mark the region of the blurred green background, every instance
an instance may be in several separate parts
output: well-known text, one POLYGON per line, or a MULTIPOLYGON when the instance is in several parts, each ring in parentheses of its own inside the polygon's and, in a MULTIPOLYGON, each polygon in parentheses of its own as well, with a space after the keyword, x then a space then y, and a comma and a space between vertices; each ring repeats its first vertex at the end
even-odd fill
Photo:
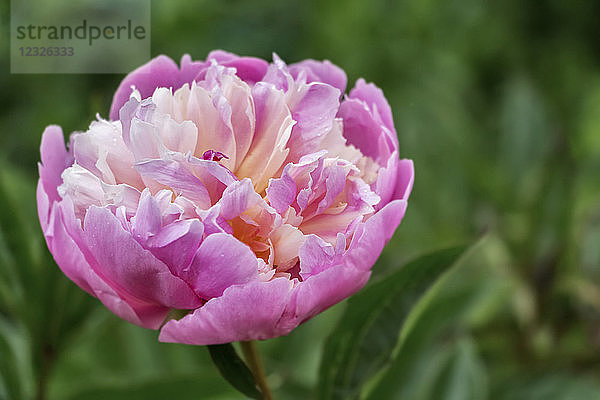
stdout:
MULTIPOLYGON (((184 52, 203 60, 209 51, 217 48, 270 59, 273 51, 290 64, 305 58, 329 59, 346 70, 351 84, 360 76, 382 87, 392 107, 402 156, 415 160, 416 183, 404 222, 374 268, 374 281, 420 253, 458 243, 478 243, 465 259, 431 292, 415 323, 420 333, 407 337, 404 349, 369 388, 369 399, 600 399, 600 23, 599 1, 458 1, 412 0, 206 1, 152 0, 152 55, 166 54, 178 60, 184 52)), ((123 75, 10 75, 8 53, 9 3, 1 1, 0 138, 0 399, 30 399, 46 393, 48 399, 235 399, 239 396, 218 376, 204 348, 157 343, 157 334, 122 322, 60 274, 46 248, 37 221, 34 196, 41 133, 48 123, 60 124, 66 132, 85 130, 97 112, 106 118, 113 93, 123 75)), ((323 343, 344 308, 344 302, 298 328, 290 336, 259 343, 276 399, 304 399, 313 397, 323 343)))

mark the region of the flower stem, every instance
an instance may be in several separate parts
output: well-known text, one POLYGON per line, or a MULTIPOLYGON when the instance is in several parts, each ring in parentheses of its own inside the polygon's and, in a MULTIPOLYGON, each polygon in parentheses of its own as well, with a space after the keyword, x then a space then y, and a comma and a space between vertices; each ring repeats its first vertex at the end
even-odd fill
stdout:
POLYGON ((247 364, 253 375, 263 395, 265 400, 272 400, 273 398, 267 383, 260 355, 254 341, 242 341, 240 343, 243 354, 247 364))

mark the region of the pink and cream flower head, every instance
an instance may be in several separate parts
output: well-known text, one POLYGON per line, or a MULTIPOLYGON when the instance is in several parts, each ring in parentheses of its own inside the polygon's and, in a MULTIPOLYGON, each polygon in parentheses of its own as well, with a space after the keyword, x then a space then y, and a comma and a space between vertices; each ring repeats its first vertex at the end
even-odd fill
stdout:
POLYGON ((42 136, 40 174, 37 195, 39 218, 49 248, 60 268, 69 278, 120 317, 140 326, 161 330, 159 340, 201 345, 269 338, 287 334, 298 325, 359 290, 368 280, 371 268, 404 215, 414 176, 412 160, 400 160, 391 110, 380 89, 360 79, 347 96, 345 72, 329 62, 308 60, 288 66, 275 55, 272 63, 215 50, 205 61, 193 61, 185 55, 179 67, 169 58, 161 55, 128 75, 115 93, 108 121, 98 117, 86 131, 71 134, 67 151, 60 126, 48 126, 42 136), (170 310, 182 310, 183 319, 167 319, 170 310))

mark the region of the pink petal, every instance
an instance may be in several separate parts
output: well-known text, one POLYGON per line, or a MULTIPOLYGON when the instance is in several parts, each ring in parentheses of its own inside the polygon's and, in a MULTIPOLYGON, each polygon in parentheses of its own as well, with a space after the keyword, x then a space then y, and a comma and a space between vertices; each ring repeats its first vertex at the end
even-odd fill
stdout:
POLYGON ((206 59, 208 61, 212 60, 213 59, 219 63, 220 64, 238 59, 240 58, 238 55, 233 53, 222 50, 212 50, 208 55, 206 59))
MULTIPOLYGON (((149 158, 159 158, 169 150, 185 154, 195 152, 198 135, 198 129, 192 121, 184 121, 178 122, 169 115, 163 114, 159 111, 152 111, 145 114, 139 112, 132 117, 128 126, 127 121, 122 118, 123 128, 123 138, 128 138, 127 145, 137 160, 149 158)), ((129 101, 122 110, 121 115, 124 109, 129 106, 129 101)), ((131 99, 131 103, 137 100, 131 99)), ((149 101, 147 98, 143 103, 149 101)), ((133 162, 128 163, 131 166, 133 162)))
MULTIPOLYGON (((202 142, 196 153, 205 149, 221 151, 231 159, 229 163, 224 160, 224 164, 234 171, 240 164, 250 147, 255 129, 255 119, 254 104, 251 94, 251 87, 232 73, 230 69, 215 64, 210 66, 207 71, 206 81, 202 81, 202 88, 196 88, 192 94, 205 89, 209 92, 213 107, 199 105, 204 108, 192 118, 196 123, 201 134, 205 132, 202 142), (216 114, 212 118, 219 120, 208 124, 206 122, 208 113, 216 114), (233 146, 229 146, 229 140, 233 141, 233 146)), ((206 104, 208 101, 198 98, 198 104, 206 104)))
POLYGON ((182 272, 182 276, 194 289, 197 294, 204 299, 208 299, 221 296, 224 290, 230 286, 245 283, 257 276, 257 258, 247 245, 243 244, 231 235, 223 233, 216 233, 206 237, 198 249, 188 269, 182 272))
MULTIPOLYGON (((268 63, 263 59, 252 57, 241 57, 231 53, 220 50, 210 52, 207 58, 207 62, 212 59, 216 60, 219 64, 228 67, 236 68, 236 75, 246 82, 253 84, 263 79, 268 67, 268 63)), ((202 72, 197 78, 197 80, 203 79, 202 72)))
POLYGON ((292 131, 288 146, 291 150, 288 160, 292 162, 297 162, 303 155, 320 150, 319 144, 327 133, 332 129, 333 123, 340 104, 339 103, 340 94, 339 90, 329 85, 320 83, 314 83, 309 85, 303 96, 297 104, 291 105, 292 117, 297 122, 292 131))
POLYGON ((142 121, 151 120, 151 116, 156 112, 156 105, 153 103, 151 98, 144 99, 140 102, 134 97, 130 97, 118 111, 118 117, 121 123, 122 131, 122 138, 127 147, 131 147, 131 129, 135 119, 142 121))
POLYGON ((131 218, 132 226, 132 233, 136 239, 145 242, 150 236, 154 236, 161 229, 162 221, 161 211, 157 202, 151 194, 149 189, 145 189, 141 194, 137 210, 134 217, 131 218))
POLYGON ((108 209, 91 206, 85 216, 83 237, 91 256, 95 259, 91 266, 95 272, 114 288, 144 302, 162 305, 170 308, 189 309, 199 306, 202 302, 190 289, 186 283, 173 275, 165 264, 153 256, 149 251, 145 250, 133 238, 129 232, 125 231, 118 220, 108 209))
POLYGON ((132 121, 131 126, 129 140, 129 146, 136 160, 161 158, 159 157, 166 152, 166 148, 159 138, 158 133, 158 128, 150 122, 136 118, 132 121))
POLYGON ((189 54, 184 54, 181 59, 180 62, 181 67, 179 75, 179 82, 178 87, 183 86, 183 84, 192 82, 198 74, 200 70, 206 67, 207 63, 202 61, 193 61, 189 54))
POLYGON ((61 173, 74 162, 71 155, 67 153, 65 146, 62 130, 59 126, 53 125, 49 125, 44 131, 41 142, 41 165, 39 168, 40 174, 40 178, 46 194, 50 203, 60 200, 60 196, 58 195, 57 188, 62 182, 61 173))
POLYGON ((262 198, 255 192, 250 179, 246 178, 228 186, 225 190, 219 202, 221 209, 220 215, 227 220, 233 219, 241 214, 245 211, 261 202, 262 198))
POLYGON ((311 218, 307 221, 303 221, 300 226, 300 229, 306 234, 314 234, 331 243, 335 243, 338 233, 344 233, 356 218, 361 218, 366 214, 366 210, 357 209, 355 210, 346 210, 338 214, 322 214, 311 218))
POLYGON ((288 333, 293 327, 282 326, 278 323, 289 299, 291 291, 291 282, 285 278, 277 278, 267 282, 253 281, 244 285, 232 286, 226 289, 222 296, 209 300, 205 305, 178 321, 171 320, 162 329, 158 339, 163 342, 174 342, 198 345, 203 345, 266 339, 288 333))
POLYGON ((45 232, 48 226, 48 221, 50 217, 49 213, 50 211, 50 203, 47 195, 44 189, 41 179, 39 179, 37 184, 36 191, 36 196, 38 216, 42 230, 42 232, 45 232))
POLYGON ((342 237, 343 241, 339 239, 335 247, 331 244, 325 241, 317 235, 308 235, 304 243, 300 248, 298 253, 300 261, 300 274, 304 280, 313 275, 316 275, 334 265, 342 263, 343 259, 342 255, 345 250, 345 237, 342 233, 338 233, 338 238, 342 237))
POLYGON ((369 108, 373 113, 377 115, 377 119, 380 119, 387 128, 391 134, 390 136, 394 141, 396 148, 398 147, 398 141, 393 121, 392 111, 381 89, 376 86, 372 83, 366 83, 364 79, 360 78, 356 83, 354 88, 350 91, 349 98, 354 99, 359 99, 369 106, 369 108))
POLYGON ((343 119, 343 134, 349 143, 356 147, 366 156, 370 157, 381 164, 385 164, 390 155, 395 149, 390 135, 386 134, 387 128, 384 129, 384 125, 377 122, 373 115, 366 104, 360 100, 348 98, 341 103, 337 116, 343 119))
POLYGON ((186 83, 190 83, 198 73, 207 64, 199 62, 192 62, 189 56, 183 56, 181 62, 182 66, 181 70, 173 60, 166 56, 160 55, 132 72, 126 76, 115 93, 111 107, 110 114, 110 119, 115 120, 119 118, 119 111, 124 104, 129 100, 131 92, 131 86, 134 86, 140 93, 142 99, 151 97, 155 89, 159 87, 171 87, 176 89, 182 86, 186 83))
MULTIPOLYGON (((202 154, 208 150, 218 151, 228 156, 228 159, 222 161, 224 164, 231 168, 235 165, 236 155, 236 147, 235 138, 232 125, 231 126, 232 109, 227 99, 222 93, 219 86, 215 83, 212 83, 213 89, 192 85, 187 108, 188 113, 187 118, 193 122, 198 129, 198 139, 194 153, 196 155, 202 154)), ((224 68, 216 65, 209 67, 209 71, 212 70, 214 75, 223 74, 224 68)))
POLYGON ((138 171, 144 176, 152 179, 172 189, 176 192, 195 202, 200 208, 208 208, 211 204, 210 194, 199 178, 194 175, 183 163, 175 160, 166 160, 156 159, 138 162, 135 166, 138 171))
POLYGON ((176 221, 164 227, 154 236, 148 239, 146 246, 158 259, 164 262, 175 276, 181 277, 184 269, 188 268, 202 241, 204 230, 203 224, 197 219, 176 221))
POLYGON ((297 228, 288 224, 284 224, 274 230, 270 236, 273 248, 273 263, 277 268, 278 271, 286 271, 294 267, 298 260, 299 249, 303 244, 306 238, 306 236, 297 228))
POLYGON ((286 146, 289 139, 293 123, 284 95, 281 91, 275 90, 271 84, 259 83, 253 87, 252 93, 255 104, 256 120, 256 130, 249 150, 244 160, 236 172, 239 178, 250 177, 257 192, 261 192, 268 186, 268 179, 278 171, 284 162, 289 152, 286 146))
POLYGON ((282 175, 280 178, 271 178, 269 181, 269 185, 266 190, 269 203, 280 214, 284 213, 294 201, 297 193, 297 187, 295 182, 288 172, 291 163, 286 166, 282 175))
POLYGON ((170 150, 186 154, 195 150, 198 135, 197 128, 193 122, 189 121, 185 121, 178 123, 170 117, 165 117, 159 127, 159 131, 163 144, 170 150))
POLYGON ((119 293, 110 286, 97 275, 90 266, 88 260, 79 244, 83 242, 80 221, 75 219, 72 204, 68 198, 59 203, 54 203, 52 235, 46 237, 49 247, 57 263, 66 276, 87 292, 100 299, 105 306, 118 316, 137 325, 153 329, 157 329, 170 309, 160 305, 143 302, 123 293, 119 293))
POLYGON ((360 270, 367 270, 371 268, 379 256, 385 245, 390 239, 403 218, 407 205, 406 200, 394 200, 381 209, 360 226, 354 235, 347 251, 344 256, 346 263, 360 270))
MULTIPOLYGON (((49 249, 53 255, 56 262, 65 275, 82 289, 93 295, 93 291, 87 282, 86 271, 89 267, 87 261, 81 262, 84 258, 83 255, 65 229, 61 207, 61 203, 55 201, 52 206, 48 227, 44 234, 49 249)), ((70 205, 67 203, 66 208, 70 205)))
POLYGON ((263 81, 272 84, 278 89, 283 90, 286 95, 286 102, 296 123, 293 128, 288 145, 290 152, 287 162, 297 162, 303 155, 320 150, 319 144, 333 127, 334 119, 339 106, 340 90, 328 84, 317 82, 306 84, 300 77, 296 82, 284 62, 274 53, 274 62, 270 65, 263 81))
POLYGON ((236 160, 234 170, 237 169, 245 157, 251 145, 255 129, 255 118, 254 103, 249 88, 246 86, 237 85, 237 86, 232 85, 228 99, 232 109, 231 124, 235 139, 236 149, 236 160))
POLYGON ((199 214, 202 219, 202 221, 206 235, 211 235, 215 233, 220 233, 233 234, 233 230, 225 218, 220 215, 221 211, 221 205, 217 203, 207 210, 199 210, 199 214))
POLYGON ((386 166, 380 168, 378 172, 377 181, 371 186, 380 197, 381 201, 377 204, 376 209, 380 209, 391 200, 395 190, 396 190, 397 177, 398 173, 398 164, 399 162, 396 150, 389 158, 386 166))
POLYGON ((304 281, 297 284, 279 325, 283 328, 293 329, 294 327, 318 314, 356 292, 365 285, 369 278, 371 273, 369 270, 362 270, 351 266, 346 263, 342 263, 329 268, 316 275, 313 275, 304 281))
POLYGON ((88 170, 105 182, 111 184, 125 183, 143 190, 143 183, 138 173, 133 167, 134 156, 125 144, 118 123, 102 120, 91 122, 88 132, 75 133, 71 135, 71 147, 76 163, 88 170))
POLYGON ((273 62, 269 66, 265 75, 262 80, 263 83, 267 83, 273 85, 277 89, 282 91, 287 92, 295 87, 294 79, 290 73, 284 61, 279 58, 277 54, 273 53, 273 62))
POLYGON ((404 159, 399 161, 398 165, 397 182, 395 191, 392 199, 400 199, 407 200, 412 190, 414 181, 414 165, 412 160, 404 159))
POLYGON ((323 82, 339 89, 340 93, 344 93, 346 88, 347 80, 345 72, 340 68, 327 60, 322 61, 322 62, 310 59, 308 59, 297 63, 289 65, 289 70, 294 79, 297 79, 301 71, 306 75, 307 83, 316 82, 323 82))
POLYGON ((327 167, 324 172, 324 178, 325 180, 324 185, 326 189, 325 195, 319 203, 316 213, 320 214, 332 205, 337 196, 343 191, 346 185, 346 179, 352 166, 339 160, 335 163, 327 167))

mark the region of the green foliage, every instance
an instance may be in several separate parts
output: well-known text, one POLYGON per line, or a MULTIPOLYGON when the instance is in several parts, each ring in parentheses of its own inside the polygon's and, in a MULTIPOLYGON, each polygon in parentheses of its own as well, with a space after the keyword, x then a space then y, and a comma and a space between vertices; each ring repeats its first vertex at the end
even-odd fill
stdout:
POLYGON ((250 398, 261 400, 263 397, 256 385, 251 371, 237 354, 232 344, 209 345, 208 348, 213 362, 223 377, 235 388, 250 398))
POLYGON ((319 376, 318 399, 355 399, 359 397, 363 384, 389 362, 392 351, 399 339, 405 321, 413 308, 429 287, 433 285, 438 277, 455 263, 465 249, 461 247, 437 252, 418 259, 390 275, 371 285, 350 300, 347 308, 338 325, 325 344, 319 376))

